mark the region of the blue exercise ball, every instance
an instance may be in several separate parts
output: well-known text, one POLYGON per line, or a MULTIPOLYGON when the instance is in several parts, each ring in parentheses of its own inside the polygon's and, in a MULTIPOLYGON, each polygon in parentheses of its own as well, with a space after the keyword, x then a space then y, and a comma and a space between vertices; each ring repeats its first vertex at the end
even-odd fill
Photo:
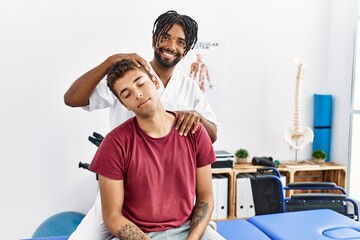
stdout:
POLYGON ((62 212, 54 215, 45 220, 41 225, 37 228, 32 237, 42 237, 63 236, 69 236, 73 233, 84 217, 85 215, 81 213, 77 212, 67 211, 69 212, 62 212))

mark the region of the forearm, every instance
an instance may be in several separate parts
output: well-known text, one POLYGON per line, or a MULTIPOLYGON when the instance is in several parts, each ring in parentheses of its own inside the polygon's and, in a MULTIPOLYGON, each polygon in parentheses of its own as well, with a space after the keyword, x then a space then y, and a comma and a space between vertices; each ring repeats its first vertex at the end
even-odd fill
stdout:
POLYGON ((202 116, 200 117, 200 121, 205 128, 210 137, 212 143, 214 143, 217 139, 217 126, 213 123, 209 121, 202 116))
POLYGON ((191 219, 191 223, 189 232, 187 240, 199 240, 202 236, 210 220, 213 210, 214 206, 214 202, 212 189, 211 170, 211 165, 207 165, 203 167, 197 168, 196 175, 196 203, 193 210, 191 219))
POLYGON ((109 231, 115 236, 121 240, 130 240, 134 239, 141 240, 149 240, 150 238, 138 227, 132 222, 128 219, 121 215, 116 215, 111 217, 110 218, 109 216, 107 220, 104 219, 105 224, 109 231))
POLYGON ((213 209, 213 202, 212 198, 208 198, 210 199, 199 200, 196 204, 193 211, 189 233, 187 239, 188 240, 198 240, 200 239, 209 223, 213 209))
POLYGON ((112 57, 109 57, 103 62, 99 65, 84 74, 75 81, 70 87, 67 91, 64 96, 64 101, 66 105, 73 107, 78 107, 87 106, 89 103, 89 99, 92 93, 96 87, 100 82, 106 75, 113 62, 112 57))
POLYGON ((99 174, 99 185, 101 198, 102 210, 102 215, 104 223, 107 228, 113 235, 118 237, 121 240, 126 240, 135 239, 146 240, 150 239, 144 232, 131 221, 122 214, 122 210, 124 199, 124 187, 123 180, 115 180, 107 178, 99 174))

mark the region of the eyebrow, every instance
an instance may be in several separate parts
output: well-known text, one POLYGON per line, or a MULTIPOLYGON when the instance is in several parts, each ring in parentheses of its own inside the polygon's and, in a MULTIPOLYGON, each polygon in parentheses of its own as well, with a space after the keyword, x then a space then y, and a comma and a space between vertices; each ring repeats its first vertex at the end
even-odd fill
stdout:
MULTIPOLYGON (((144 76, 139 76, 133 80, 133 83, 135 83, 144 76)), ((125 88, 118 93, 119 97, 120 97, 121 94, 127 90, 127 88, 125 88)))

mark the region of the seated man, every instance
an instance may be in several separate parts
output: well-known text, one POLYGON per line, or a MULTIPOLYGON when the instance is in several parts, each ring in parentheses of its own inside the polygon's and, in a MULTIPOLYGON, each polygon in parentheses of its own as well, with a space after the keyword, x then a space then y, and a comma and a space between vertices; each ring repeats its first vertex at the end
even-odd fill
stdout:
POLYGON ((107 82, 110 89, 124 106, 135 113, 135 117, 128 120, 110 132, 102 142, 90 166, 91 170, 99 174, 99 184, 104 222, 109 231, 119 239, 203 239, 225 239, 208 226, 214 205, 213 200, 211 174, 211 163, 215 162, 215 157, 210 138, 204 127, 200 125, 197 131, 184 136, 178 134, 175 125, 177 117, 176 113, 165 111, 156 90, 159 85, 158 80, 142 67, 136 67, 132 61, 123 60, 114 64, 107 75, 107 82))

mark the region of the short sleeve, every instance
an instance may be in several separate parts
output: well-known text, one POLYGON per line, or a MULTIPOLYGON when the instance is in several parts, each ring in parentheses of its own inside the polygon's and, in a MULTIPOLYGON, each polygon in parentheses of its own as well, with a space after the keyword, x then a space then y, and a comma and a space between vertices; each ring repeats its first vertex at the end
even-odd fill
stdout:
POLYGON ((104 139, 100 145, 90 165, 90 170, 102 176, 115 180, 122 180, 124 177, 124 155, 123 146, 120 145, 118 140, 117 142, 111 135, 107 135, 104 139))
POLYGON ((214 151, 210 138, 203 125, 199 125, 199 129, 195 132, 196 142, 196 150, 197 168, 205 166, 210 164, 216 161, 216 157, 214 151))

